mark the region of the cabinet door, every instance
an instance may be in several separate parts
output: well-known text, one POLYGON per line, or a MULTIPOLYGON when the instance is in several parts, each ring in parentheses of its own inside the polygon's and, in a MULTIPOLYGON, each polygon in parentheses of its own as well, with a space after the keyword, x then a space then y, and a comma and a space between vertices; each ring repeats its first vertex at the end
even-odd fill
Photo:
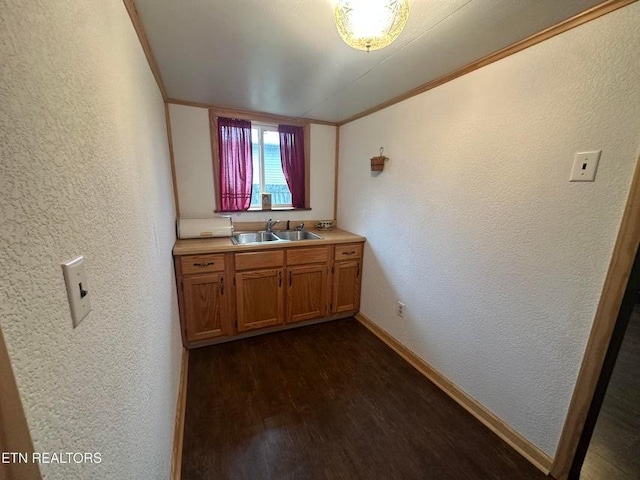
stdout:
POLYGON ((284 269, 263 270, 240 272, 236 274, 236 289, 237 327, 239 332, 276 325, 284 324, 284 269))
POLYGON ((289 267, 287 270, 287 323, 313 319, 325 316, 327 301, 327 293, 328 267, 325 265, 313 265, 309 266, 289 267))
POLYGON ((332 313, 339 313, 349 311, 358 311, 360 302, 361 261, 345 261, 334 263, 332 302, 332 313))
POLYGON ((224 279, 224 274, 208 274, 183 277, 183 281, 186 321, 186 336, 188 342, 195 342, 229 334, 229 323, 228 325, 224 279))

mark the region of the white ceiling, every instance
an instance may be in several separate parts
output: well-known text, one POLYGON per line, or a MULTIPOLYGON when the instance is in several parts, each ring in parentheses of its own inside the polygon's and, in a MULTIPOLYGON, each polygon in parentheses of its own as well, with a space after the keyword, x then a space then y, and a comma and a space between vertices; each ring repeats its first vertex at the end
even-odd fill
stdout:
POLYGON ((603 0, 412 0, 408 24, 398 39, 387 48, 369 53, 352 49, 342 42, 334 26, 331 0, 136 0, 136 4, 170 98, 247 110, 337 122, 341 121, 520 40, 600 3, 603 0))

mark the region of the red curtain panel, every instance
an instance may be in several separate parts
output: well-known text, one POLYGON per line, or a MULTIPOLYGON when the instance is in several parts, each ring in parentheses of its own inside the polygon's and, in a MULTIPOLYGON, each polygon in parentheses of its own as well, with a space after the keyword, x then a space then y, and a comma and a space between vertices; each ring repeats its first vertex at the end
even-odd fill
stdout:
POLYGON ((251 122, 242 120, 218 117, 219 156, 220 162, 220 205, 222 211, 244 211, 249 208, 251 201, 252 180, 253 170, 251 135, 251 122))
POLYGON ((305 169, 304 146, 304 128, 297 126, 279 125, 280 148, 282 167, 285 178, 292 195, 292 206, 295 208, 305 208, 305 169))

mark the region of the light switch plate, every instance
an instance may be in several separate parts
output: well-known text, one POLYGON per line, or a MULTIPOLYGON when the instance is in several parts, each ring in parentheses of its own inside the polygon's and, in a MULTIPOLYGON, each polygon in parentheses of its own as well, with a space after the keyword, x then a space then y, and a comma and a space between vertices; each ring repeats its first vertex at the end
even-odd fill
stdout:
POLYGON ((84 266, 84 257, 81 256, 71 261, 63 264, 62 265, 73 324, 75 329, 91 310, 90 296, 86 274, 84 266))
POLYGON ((601 150, 596 151, 576 153, 570 177, 570 182, 591 182, 595 181, 595 177, 601 153, 601 150))

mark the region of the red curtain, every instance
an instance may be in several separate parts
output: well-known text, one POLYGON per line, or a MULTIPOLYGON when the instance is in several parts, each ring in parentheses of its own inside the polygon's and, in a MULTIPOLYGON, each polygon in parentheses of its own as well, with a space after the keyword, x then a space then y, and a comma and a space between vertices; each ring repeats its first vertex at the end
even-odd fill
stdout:
POLYGON ((217 120, 218 124, 219 153, 220 165, 220 195, 222 211, 243 211, 249 209, 251 198, 253 169, 251 135, 251 122, 242 120, 219 117, 217 120))
POLYGON ((283 172, 292 196, 292 206, 295 208, 305 208, 305 168, 304 145, 304 128, 298 126, 278 125, 279 133, 281 160, 283 172))

